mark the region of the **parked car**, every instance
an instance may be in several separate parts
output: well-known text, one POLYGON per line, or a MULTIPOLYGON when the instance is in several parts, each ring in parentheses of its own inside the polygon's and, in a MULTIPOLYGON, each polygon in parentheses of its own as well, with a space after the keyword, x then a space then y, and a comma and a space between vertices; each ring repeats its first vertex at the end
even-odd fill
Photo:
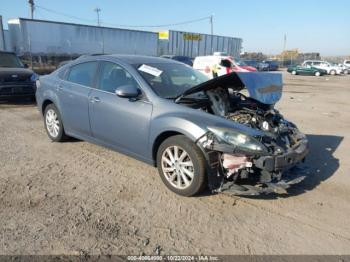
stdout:
POLYGON ((296 65, 288 67, 287 72, 288 72, 294 75, 311 75, 318 76, 327 75, 327 71, 322 69, 317 68, 303 65, 296 65))
POLYGON ((342 72, 342 68, 336 65, 334 65, 326 61, 318 60, 307 60, 303 62, 302 66, 307 67, 312 67, 322 69, 327 71, 327 74, 334 75, 343 73, 342 72))
POLYGON ((193 62, 192 58, 185 56, 168 55, 163 55, 160 57, 174 60, 181 62, 190 66, 193 66, 193 62))
POLYGON ((308 151, 308 141, 295 125, 285 119, 273 106, 282 96, 282 78, 280 74, 273 74, 249 72, 234 72, 211 80, 196 70, 176 61, 153 57, 122 55, 109 55, 83 58, 63 66, 51 74, 40 77, 36 94, 38 107, 44 118, 44 124, 49 138, 55 142, 63 141, 70 136, 108 147, 158 167, 159 174, 166 186, 175 193, 185 196, 189 196, 199 193, 208 185, 212 192, 220 192, 224 191, 240 195, 254 195, 262 193, 286 193, 286 189, 292 184, 300 182, 304 177, 299 174, 291 178, 284 177, 282 172, 291 168, 304 159, 308 151), (245 89, 249 92, 249 97, 240 92, 245 89))
POLYGON ((254 72, 258 70, 254 67, 247 64, 242 60, 235 60, 237 59, 233 60, 233 64, 242 68, 250 72, 254 72))
POLYGON ((271 60, 266 60, 262 62, 268 65, 267 71, 278 71, 279 67, 279 65, 277 61, 271 60))
POLYGON ((343 63, 343 64, 345 67, 350 68, 350 60, 345 60, 343 63))
POLYGON ((35 96, 35 83, 38 76, 33 71, 28 69, 20 60, 14 53, 8 52, 0 52, 0 99, 5 100, 13 98, 23 97, 34 98, 35 96))
POLYGON ((255 60, 244 60, 244 61, 246 64, 255 68, 259 71, 268 71, 268 69, 269 65, 267 63, 259 62, 255 60))
POLYGON ((194 59, 193 68, 197 70, 198 70, 206 75, 210 78, 221 76, 232 72, 246 72, 257 70, 252 67, 245 67, 245 68, 237 64, 231 56, 211 55, 213 56, 199 56, 194 59))
POLYGON ((345 66, 347 65, 342 64, 338 64, 338 66, 342 69, 342 73, 345 75, 349 74, 350 72, 350 67, 345 66))

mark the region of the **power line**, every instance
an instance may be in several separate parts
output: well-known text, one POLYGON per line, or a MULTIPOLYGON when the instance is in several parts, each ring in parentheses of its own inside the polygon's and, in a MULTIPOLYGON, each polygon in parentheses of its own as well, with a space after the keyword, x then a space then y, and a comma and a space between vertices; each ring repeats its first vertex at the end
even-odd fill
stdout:
MULTIPOLYGON (((103 22, 103 24, 113 26, 119 27, 140 28, 154 28, 169 27, 194 23, 206 20, 212 21, 212 16, 208 16, 200 18, 176 23, 167 24, 153 25, 131 25, 119 24, 107 23, 103 22)), ((68 14, 60 12, 44 7, 36 5, 36 7, 46 11, 49 12, 59 15, 64 16, 69 18, 87 22, 92 23, 96 22, 93 20, 86 19, 68 14)), ((93 10, 98 13, 102 10, 99 9, 99 11, 93 10)), ((97 22, 100 23, 99 21, 97 22)), ((98 19, 99 20, 99 16, 98 19)))

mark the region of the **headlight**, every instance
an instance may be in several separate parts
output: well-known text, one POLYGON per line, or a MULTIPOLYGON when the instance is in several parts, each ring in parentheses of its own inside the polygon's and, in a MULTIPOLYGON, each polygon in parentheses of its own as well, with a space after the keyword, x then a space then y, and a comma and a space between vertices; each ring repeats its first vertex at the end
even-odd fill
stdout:
POLYGON ((209 130, 213 133, 220 139, 224 141, 229 144, 236 146, 246 151, 250 151, 262 153, 267 151, 266 147, 254 138, 244 134, 231 129, 222 128, 218 127, 208 127, 208 131, 209 130))
POLYGON ((33 73, 30 78, 30 81, 34 82, 38 80, 39 79, 39 75, 35 73, 33 73))

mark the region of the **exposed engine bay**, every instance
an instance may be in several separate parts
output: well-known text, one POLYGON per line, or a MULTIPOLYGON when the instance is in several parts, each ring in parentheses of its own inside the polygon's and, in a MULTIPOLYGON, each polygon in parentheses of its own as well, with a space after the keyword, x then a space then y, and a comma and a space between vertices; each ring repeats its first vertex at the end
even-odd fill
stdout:
POLYGON ((211 183, 213 192, 224 192, 239 195, 257 195, 263 193, 287 193, 286 189, 292 184, 298 183, 304 179, 304 176, 295 177, 291 180, 286 180, 282 178, 283 172, 291 168, 300 161, 303 161, 308 151, 306 138, 304 134, 300 133, 295 125, 285 120, 281 114, 275 109, 273 104, 264 104, 253 98, 247 96, 236 90, 228 88, 217 87, 213 89, 204 91, 204 95, 200 98, 188 97, 181 100, 181 104, 216 115, 256 130, 262 131, 264 135, 259 137, 249 138, 241 134, 231 135, 236 137, 232 143, 222 135, 220 130, 213 130, 213 132, 209 132, 198 140, 197 144, 206 150, 212 164, 212 168, 216 174, 216 180, 211 183), (250 149, 245 146, 235 146, 235 144, 240 138, 243 142, 247 139, 251 139, 253 145, 250 149), (256 150, 260 144, 262 149, 256 150), (254 147, 254 143, 259 145, 254 147))

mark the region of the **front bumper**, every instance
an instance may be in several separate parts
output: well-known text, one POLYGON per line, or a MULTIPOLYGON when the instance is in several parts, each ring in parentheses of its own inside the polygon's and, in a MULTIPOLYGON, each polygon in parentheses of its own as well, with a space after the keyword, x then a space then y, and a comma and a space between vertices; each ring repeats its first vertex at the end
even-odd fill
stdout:
POLYGON ((273 156, 262 156, 257 159, 253 160, 254 165, 258 168, 270 172, 279 172, 287 170, 291 168, 304 159, 309 152, 307 139, 302 139, 297 145, 290 149, 285 153, 281 155, 273 156))
POLYGON ((35 95, 36 87, 35 83, 31 82, 29 83, 19 83, 21 84, 14 83, 10 85, 0 85, 0 99, 6 99, 18 97, 34 97, 35 95))

